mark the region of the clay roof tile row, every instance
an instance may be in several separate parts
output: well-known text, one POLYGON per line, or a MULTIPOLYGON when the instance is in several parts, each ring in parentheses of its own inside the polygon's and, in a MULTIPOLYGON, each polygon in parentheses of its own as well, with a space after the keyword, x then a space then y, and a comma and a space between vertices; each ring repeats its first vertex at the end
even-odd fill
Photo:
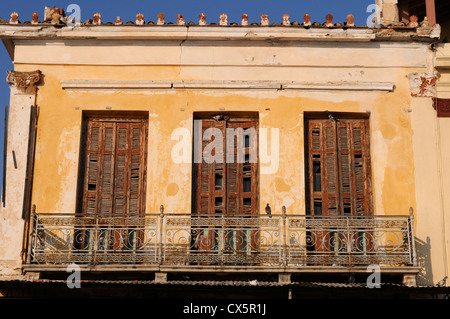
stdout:
MULTIPOLYGON (((234 26, 238 25, 243 26, 267 26, 272 25, 314 27, 320 26, 325 27, 357 27, 354 21, 354 17, 351 13, 347 16, 347 20, 343 23, 333 21, 333 16, 329 14, 325 16, 326 21, 322 23, 316 22, 312 22, 311 17, 308 13, 304 14, 302 22, 295 21, 291 22, 289 14, 283 14, 281 24, 275 22, 270 24, 268 15, 263 13, 260 17, 260 23, 255 22, 250 23, 248 14, 243 14, 240 23, 233 22, 229 24, 227 14, 223 13, 220 15, 218 23, 208 23, 204 13, 200 13, 198 23, 191 22, 187 23, 181 14, 178 14, 176 23, 165 21, 165 15, 162 13, 158 13, 156 22, 151 21, 145 22, 143 13, 137 13, 135 21, 123 22, 119 15, 114 22, 102 22, 100 13, 95 13, 92 18, 83 23, 80 21, 70 21, 71 18, 65 15, 64 10, 59 8, 50 8, 46 7, 44 19, 39 22, 39 15, 36 11, 31 15, 31 20, 23 23, 19 22, 19 14, 16 12, 11 13, 9 22, 0 19, 0 23, 5 24, 29 24, 33 25, 42 24, 58 25, 77 24, 81 26, 100 25, 190 25, 205 25, 234 26)), ((401 26, 414 28, 422 26, 428 27, 428 22, 426 19, 420 24, 416 15, 410 17, 410 24, 400 24, 401 26)))

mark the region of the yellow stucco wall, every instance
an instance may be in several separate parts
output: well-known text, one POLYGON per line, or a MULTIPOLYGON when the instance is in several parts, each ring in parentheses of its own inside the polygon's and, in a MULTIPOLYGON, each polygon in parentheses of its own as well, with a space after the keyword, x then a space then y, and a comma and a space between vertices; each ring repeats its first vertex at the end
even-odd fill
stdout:
POLYGON ((79 79, 114 80, 168 80, 179 79, 180 67, 170 66, 71 66, 23 65, 17 64, 17 70, 40 69, 44 75, 44 84, 39 87, 37 102, 40 112, 37 136, 36 159, 34 178, 33 202, 37 207, 37 212, 56 212, 73 213, 75 208, 82 112, 86 110, 124 110, 147 111, 149 115, 149 134, 146 208, 148 213, 157 213, 162 203, 168 212, 190 212, 191 192, 191 164, 176 164, 170 158, 171 150, 177 142, 171 139, 171 134, 178 128, 183 127, 192 130, 193 112, 208 111, 255 111, 259 113, 260 128, 279 128, 280 147, 279 169, 273 174, 260 175, 260 208, 268 201, 276 211, 280 212, 282 204, 286 206, 289 214, 305 214, 303 112, 320 111, 370 113, 372 165, 374 207, 376 214, 409 214, 409 207, 415 207, 414 159, 413 155, 410 101, 410 92, 405 73, 411 70, 400 68, 389 71, 389 78, 395 82, 395 92, 369 92, 331 91, 317 92, 264 90, 260 91, 189 90, 151 90, 146 92, 134 90, 62 90, 61 80, 79 79))
POLYGON ((149 118, 146 213, 158 213, 161 204, 167 212, 182 213, 191 212, 191 164, 174 162, 170 154, 179 141, 171 136, 179 128, 193 129, 194 112, 212 111, 217 112, 246 111, 259 112, 259 128, 279 129, 279 162, 277 172, 260 175, 260 212, 268 201, 277 214, 285 204, 288 214, 305 214, 304 116, 306 112, 322 112, 326 111, 370 114, 370 135, 374 213, 378 215, 408 215, 411 206, 414 210, 419 262, 424 269, 420 283, 429 284, 441 279, 448 270, 446 262, 446 235, 442 233, 443 207, 449 207, 448 199, 442 191, 449 179, 441 177, 439 161, 445 162, 450 154, 448 146, 440 149, 436 142, 448 133, 448 126, 444 119, 437 121, 430 97, 412 97, 408 73, 433 73, 432 54, 426 44, 390 41, 374 43, 318 42, 279 43, 257 42, 249 45, 246 41, 229 43, 209 41, 170 45, 166 42, 144 43, 107 41, 73 45, 50 41, 46 43, 18 41, 15 52, 15 69, 19 71, 41 70, 44 77, 38 88, 37 103, 40 109, 38 126, 32 203, 36 205, 37 213, 75 213, 81 128, 83 111, 146 111, 149 118), (295 81, 312 84, 310 88, 291 90, 267 89, 129 89, 99 88, 64 88, 64 82, 84 80, 129 83, 135 81, 264 81, 268 83, 295 81), (351 87, 342 90, 341 83, 391 83, 394 90, 351 87), (314 83, 331 84, 328 89, 317 89, 314 83))

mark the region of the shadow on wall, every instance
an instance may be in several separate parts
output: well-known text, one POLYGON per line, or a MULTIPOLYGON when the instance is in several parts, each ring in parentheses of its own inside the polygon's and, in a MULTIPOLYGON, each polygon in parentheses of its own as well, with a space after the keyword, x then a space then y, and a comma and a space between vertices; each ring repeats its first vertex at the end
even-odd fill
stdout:
POLYGON ((421 272, 417 275, 417 285, 433 285, 433 277, 431 261, 431 250, 430 237, 426 237, 426 242, 416 238, 416 243, 415 241, 417 255, 417 259, 418 265, 422 268, 421 272))

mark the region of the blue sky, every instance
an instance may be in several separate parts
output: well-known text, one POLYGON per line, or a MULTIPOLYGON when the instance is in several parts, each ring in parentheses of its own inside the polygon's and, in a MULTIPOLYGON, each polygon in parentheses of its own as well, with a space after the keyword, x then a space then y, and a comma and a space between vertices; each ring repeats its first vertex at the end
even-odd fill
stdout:
MULTIPOLYGON (((279 0, 275 1, 261 0, 229 0, 225 1, 203 0, 165 0, 161 1, 143 0, 61 0, 40 1, 32 0, 17 0, 13 1, 1 0, 0 9, 0 18, 9 21, 10 14, 15 11, 19 13, 20 22, 30 21, 33 12, 38 12, 41 21, 44 16, 44 6, 67 9, 70 4, 77 4, 81 10, 81 20, 84 21, 92 18, 93 14, 97 12, 102 13, 102 22, 113 22, 119 15, 123 21, 134 21, 136 14, 140 12, 144 14, 144 20, 156 22, 158 13, 164 12, 166 21, 175 23, 177 14, 182 14, 187 23, 191 21, 197 23, 199 13, 205 13, 207 22, 212 23, 218 23, 220 13, 227 13, 229 22, 240 22, 242 13, 248 13, 250 22, 260 22, 260 14, 268 14, 270 23, 282 21, 282 15, 288 13, 291 17, 291 21, 301 21, 304 14, 309 13, 313 22, 323 23, 327 14, 331 13, 334 17, 334 21, 343 23, 349 13, 354 14, 356 25, 366 25, 366 21, 370 14, 366 11, 369 5, 375 3, 375 0, 279 0)), ((0 52, 0 181, 2 180, 3 142, 4 106, 9 104, 9 86, 6 82, 6 71, 15 69, 3 45, 1 45, 0 52)))

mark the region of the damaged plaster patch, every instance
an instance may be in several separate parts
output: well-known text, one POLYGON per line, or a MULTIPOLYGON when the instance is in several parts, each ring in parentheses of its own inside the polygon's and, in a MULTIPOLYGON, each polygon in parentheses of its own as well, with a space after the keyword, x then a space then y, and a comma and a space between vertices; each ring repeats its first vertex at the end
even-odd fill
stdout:
POLYGON ((434 97, 436 94, 436 88, 437 76, 433 74, 432 75, 425 73, 409 73, 408 76, 411 92, 411 96, 416 97, 434 97))
POLYGON ((284 179, 283 179, 279 177, 275 179, 275 187, 277 192, 289 192, 291 189, 290 185, 286 184, 284 180, 284 179))
POLYGON ((175 196, 177 194, 179 190, 179 187, 176 183, 172 183, 167 186, 167 193, 166 191, 167 196, 175 196))
POLYGON ((74 141, 74 136, 78 136, 78 130, 76 126, 71 129, 64 128, 60 136, 60 144, 58 148, 58 158, 63 160, 58 162, 58 175, 61 179, 61 187, 59 192, 60 196, 59 201, 57 205, 59 210, 64 211, 71 212, 75 211, 75 203, 73 197, 73 193, 77 191, 73 189, 74 185, 74 180, 76 180, 76 169, 78 161, 78 152, 77 154, 78 147, 74 146, 79 144, 74 141))
MULTIPOLYGON (((376 165, 373 169, 374 175, 374 186, 380 190, 384 189, 384 180, 386 169, 388 166, 388 146, 384 137, 381 131, 376 131, 373 135, 373 154, 377 154, 377 158, 376 165)), ((382 201, 382 194, 379 196, 374 196, 375 203, 377 211, 384 215, 384 209, 382 201)))

